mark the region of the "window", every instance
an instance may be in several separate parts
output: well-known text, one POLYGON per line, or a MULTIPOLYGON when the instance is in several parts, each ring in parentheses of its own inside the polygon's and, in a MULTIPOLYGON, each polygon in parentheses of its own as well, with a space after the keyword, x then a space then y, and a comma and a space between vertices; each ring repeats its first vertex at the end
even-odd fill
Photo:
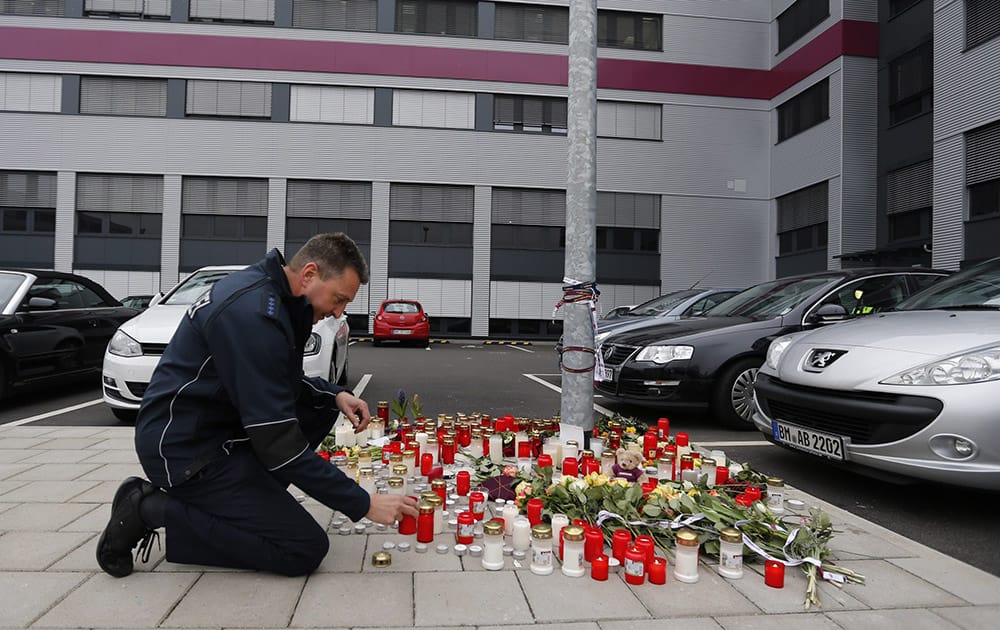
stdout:
POLYGON ((475 125, 475 95, 471 93, 413 90, 393 90, 393 125, 446 128, 472 129, 475 125))
POLYGON ((370 241, 370 221, 357 219, 323 218, 303 218, 291 217, 286 220, 286 241, 303 243, 313 236, 320 233, 342 232, 348 235, 357 243, 366 243, 370 241))
POLYGON ((1000 155, 1000 122, 996 122, 965 133, 966 149, 966 183, 969 193, 969 219, 998 215, 1000 211, 1000 160, 995 156, 1000 155))
POLYGON ((569 12, 566 7, 496 3, 495 30, 494 35, 495 39, 526 41, 554 42, 564 44, 568 42, 568 30, 569 12))
POLYGON ((828 211, 828 182, 821 183, 777 198, 778 219, 779 255, 793 254, 825 248, 827 244, 828 225, 827 221, 828 211))
POLYGON ((1000 179, 998 179, 974 185, 969 187, 969 219, 1000 216, 1000 179))
POLYGON ((473 224, 474 190, 473 186, 460 186, 425 184, 391 184, 390 189, 390 220, 410 221, 455 222, 473 224))
POLYGON ((81 235, 160 239, 162 230, 162 216, 158 214, 150 214, 115 212, 99 212, 77 211, 77 234, 81 235))
POLYGON ((394 220, 390 222, 389 242, 394 245, 425 245, 446 246, 450 245, 467 247, 472 245, 473 239, 473 225, 469 223, 437 222, 427 221, 410 221, 394 220))
POLYGON ((823 122, 829 119, 829 78, 823 80, 782 104, 778 106, 778 139, 779 143, 823 122))
POLYGON ((192 21, 227 22, 241 22, 273 24, 275 12, 275 0, 226 0, 222 2, 218 0, 190 0, 189 16, 192 21))
POLYGON ((972 48, 1000 36, 1000 4, 995 0, 966 0, 965 4, 966 12, 966 48, 972 48))
POLYGON ((80 82, 80 113, 87 114, 133 116, 166 116, 167 79, 150 79, 83 76, 80 82))
POLYGON ((0 14, 15 15, 48 16, 64 16, 64 0, 0 0, 0 14))
POLYGON ((271 84, 231 81, 187 80, 186 112, 188 116, 271 118, 271 84))
POLYGON ((807 33, 829 16, 829 0, 797 0, 777 18, 778 26, 778 52, 780 53, 807 33))
POLYGON ((84 15, 102 17, 119 17, 149 19, 169 19, 171 0, 85 0, 84 15))
POLYGON ((491 230, 491 247, 496 248, 551 251, 565 249, 565 228, 556 226, 513 225, 493 224, 491 230))
POLYGON ((889 99, 890 124, 894 124, 931 111, 933 90, 933 44, 928 42, 915 50, 907 53, 889 63, 890 94, 889 99))
POLYGON ((919 3, 922 0, 890 0, 889 9, 890 18, 896 16, 919 3))
POLYGON ((83 284, 69 279, 55 278, 38 278, 29 289, 26 298, 41 297, 55 300, 55 307, 62 309, 91 308, 108 306, 104 299, 91 289, 83 284))
POLYGON ((867 315, 893 308, 900 302, 909 295, 905 274, 897 274, 865 278, 845 285, 823 301, 820 305, 833 304, 842 306, 851 317, 856 316, 867 315))
POLYGON ((888 219, 889 235, 889 242, 905 241, 921 239, 929 239, 931 235, 931 207, 889 215, 888 219))
POLYGON ((396 32, 475 37, 477 33, 477 14, 478 3, 473 1, 453 0, 399 0, 396 4, 396 32))
POLYGON ((251 239, 260 240, 265 239, 267 230, 266 217, 249 216, 207 215, 184 214, 182 225, 182 237, 186 238, 205 239, 232 240, 251 239))
POLYGON ((662 50, 662 15, 657 15, 627 12, 605 11, 598 11, 598 46, 658 51, 662 50))
POLYGON ((597 135, 603 137, 610 137, 657 140, 661 140, 662 114, 662 106, 657 104, 599 101, 597 117, 597 135))
POLYGON ((353 124, 374 124, 374 88, 292 85, 290 93, 290 121, 353 124))
POLYGON ((494 98, 494 129, 541 133, 554 133, 565 134, 567 130, 567 100, 560 98, 498 95, 494 98))
POLYGON ((659 244, 659 234, 657 229, 643 229, 623 227, 596 227, 596 245, 597 251, 633 251, 658 252, 659 244))
POLYGON ((293 0, 293 26, 302 28, 365 31, 376 31, 377 0, 293 0))
POLYGON ((42 112, 59 112, 61 108, 61 91, 62 79, 61 75, 47 74, 13 73, 0 73, 0 110, 9 111, 42 112))

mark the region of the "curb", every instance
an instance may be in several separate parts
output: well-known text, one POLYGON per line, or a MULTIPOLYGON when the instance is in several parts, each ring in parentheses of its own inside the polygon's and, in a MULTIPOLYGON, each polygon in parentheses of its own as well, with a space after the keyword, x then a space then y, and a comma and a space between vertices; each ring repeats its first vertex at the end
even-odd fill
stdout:
POLYGON ((482 341, 483 345, 501 345, 524 346, 531 346, 533 342, 527 341, 516 341, 494 340, 486 340, 482 341))

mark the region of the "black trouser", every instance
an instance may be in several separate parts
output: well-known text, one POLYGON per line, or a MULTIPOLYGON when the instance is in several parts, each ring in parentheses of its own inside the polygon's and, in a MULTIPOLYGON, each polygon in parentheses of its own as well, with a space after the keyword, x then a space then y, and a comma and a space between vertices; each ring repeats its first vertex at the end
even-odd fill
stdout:
MULTIPOLYGON (((329 550, 329 540, 325 530, 315 519, 259 461, 247 442, 239 442, 230 449, 230 454, 212 462, 190 480, 166 491, 171 498, 166 511, 166 559, 172 562, 261 570, 292 576, 308 574, 317 568, 329 550)), ((310 445, 314 450, 332 427, 335 416, 328 421, 306 429, 310 445)))

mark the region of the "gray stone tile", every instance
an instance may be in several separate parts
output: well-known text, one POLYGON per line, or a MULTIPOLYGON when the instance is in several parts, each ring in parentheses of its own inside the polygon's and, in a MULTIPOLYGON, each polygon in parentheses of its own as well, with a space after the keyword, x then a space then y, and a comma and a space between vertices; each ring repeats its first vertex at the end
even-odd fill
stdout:
POLYGON ((145 474, 141 467, 138 463, 101 464, 95 463, 96 468, 78 477, 78 480, 87 481, 122 481, 128 477, 135 476, 145 478, 145 474))
MULTIPOLYGON (((367 541, 365 536, 355 535, 346 536, 330 535, 330 551, 317 569, 318 573, 341 572, 361 572, 365 561, 365 553, 367 541)), ((394 565, 401 560, 396 556, 403 555, 397 552, 393 554, 394 565)))
POLYGON ((75 504, 91 508, 84 515, 60 528, 59 531, 97 532, 102 531, 107 524, 110 517, 110 503, 105 504, 75 504))
MULTIPOLYGON (((426 553, 416 553, 414 547, 416 543, 415 536, 402 536, 398 534, 368 535, 367 547, 363 561, 363 572, 369 573, 404 572, 420 571, 425 572, 448 571, 461 571, 462 565, 459 557, 450 551, 446 554, 436 554, 434 547, 438 544, 447 544, 452 548, 454 539, 443 534, 436 537, 435 541, 426 553), (380 550, 386 541, 397 543, 404 541, 410 542, 411 548, 408 552, 391 551, 392 557, 392 563, 390 567, 384 568, 376 568, 371 566, 370 558, 373 553, 380 550)), ((338 538, 349 538, 337 536, 331 541, 336 544, 338 538)))
POLYGON ((937 586, 973 604, 981 605, 992 604, 1000 604, 1000 580, 996 577, 964 563, 953 560, 943 561, 941 557, 919 557, 915 558, 902 558, 890 560, 891 563, 917 576, 932 576, 931 581, 937 586))
POLYGON ((307 578, 284 578, 262 573, 244 573, 240 574, 206 574, 189 590, 162 624, 171 627, 285 627, 291 618, 307 578), (239 605, 219 605, 222 601, 239 605))
MULTIPOLYGON (((674 579, 670 563, 667 574, 667 585, 655 585, 648 582, 640 586, 628 586, 654 617, 705 616, 748 614, 759 614, 760 610, 727 580, 716 574, 714 568, 700 566, 700 581, 691 585, 674 579)), ((750 574, 752 580, 754 574, 750 574)))
POLYGON ((721 626, 712 619, 705 617, 688 618, 621 621, 600 621, 600 629, 605 630, 721 630, 721 626))
POLYGON ((5 449, 25 451, 30 449, 47 440, 39 437, 17 437, 4 433, 0 433, 0 449, 5 449))
POLYGON ((90 536, 84 533, 66 532, 8 532, 0 536, 0 570, 9 571, 38 571, 43 570, 86 541, 90 536))
POLYGON ((54 463, 50 464, 39 464, 30 469, 12 476, 7 480, 14 481, 68 481, 77 479, 83 475, 99 467, 101 464, 77 464, 54 463))
MULTIPOLYGON (((770 587, 764 583, 763 566, 758 563, 745 566, 743 579, 729 581, 730 585, 739 591, 751 602, 766 613, 795 613, 802 612, 807 579, 802 569, 798 567, 787 567, 785 573, 784 587, 779 589, 770 587)), ((825 582, 821 581, 817 584, 823 611, 836 610, 865 609, 870 608, 858 598, 858 593, 870 587, 858 585, 848 585, 841 590, 825 582)))
POLYGON ((73 451, 85 449, 92 447, 103 440, 99 438, 85 437, 69 437, 66 432, 60 432, 57 434, 52 434, 52 439, 47 440, 34 447, 37 450, 54 450, 73 451))
POLYGON ((28 483, 26 482, 18 482, 0 481, 0 497, 18 488, 22 487, 28 483))
POLYGON ((324 529, 328 529, 333 515, 333 510, 321 504, 308 502, 302 506, 316 519, 316 520, 324 529))
POLYGON ((65 502, 82 493, 96 486, 98 482, 88 481, 33 481, 2 495, 5 502, 15 501, 22 502, 65 502))
POLYGON ((550 576, 535 575, 529 571, 516 573, 537 622, 575 621, 585 619, 591 620, 648 618, 649 614, 635 595, 617 574, 605 582, 594 581, 588 575, 581 578, 569 578, 557 570, 550 576), (572 593, 572 602, 567 601, 568 593, 572 593))
POLYGON ((418 573, 414 575, 415 625, 420 626, 532 624, 533 620, 523 592, 515 574, 511 572, 480 573, 472 572, 443 573, 418 573))
POLYGON ((86 578, 86 575, 48 572, 44 573, 23 572, 0 573, 0 611, 2 611, 2 625, 6 627, 25 627, 63 597, 86 578))
POLYGON ((82 461, 89 463, 138 463, 138 459, 136 453, 132 450, 113 449, 111 450, 96 451, 88 450, 83 453, 92 453, 82 461))
POLYGON ((23 504, 17 503, 0 503, 0 513, 9 510, 23 504))
POLYGON ((72 438, 90 438, 101 435, 105 429, 101 427, 75 426, 64 426, 62 427, 54 427, 54 431, 42 431, 38 434, 55 439, 72 438))
POLYGON ((110 481, 89 481, 85 483, 93 484, 91 488, 72 497, 71 501, 79 503, 110 503, 122 481, 121 479, 110 481))
POLYGON ((169 562, 164 559, 151 568, 152 571, 166 573, 189 573, 193 572, 214 573, 247 573, 255 571, 248 569, 232 569, 232 568, 169 562))
POLYGON ((542 623, 530 625, 512 626, 480 626, 477 630, 600 630, 600 626, 595 622, 578 622, 576 623, 554 623, 552 624, 542 623))
MULTIPOLYGON (((133 437, 105 437, 98 441, 88 448, 95 449, 118 450, 126 450, 135 451, 135 442, 133 437)), ((103 436, 94 436, 98 438, 103 436)))
MULTIPOLYGON (((89 539, 54 564, 49 567, 48 571, 85 572, 100 572, 95 555, 99 534, 92 534, 89 539)), ((149 572, 154 570, 163 560, 165 553, 161 537, 160 545, 153 543, 148 562, 143 562, 139 560, 134 560, 134 572, 149 572)))
POLYGON ((0 480, 7 480, 34 468, 36 464, 23 463, 4 463, 0 464, 0 480))
POLYGON ((326 628, 337 625, 349 625, 353 627, 376 627, 381 628, 394 626, 409 627, 413 625, 413 597, 412 576, 408 574, 389 574, 373 575, 328 573, 311 575, 306 582, 290 625, 294 627, 319 627, 326 628))
POLYGON ((834 622, 820 613, 803 613, 799 614, 792 614, 722 617, 715 619, 725 630, 800 630, 804 628, 811 630, 841 630, 834 622))
POLYGON ((20 463, 53 464, 60 463, 77 463, 93 455, 93 451, 78 449, 59 449, 45 450, 34 447, 32 456, 21 461, 20 463))
POLYGON ((50 503, 23 503, 12 509, 6 511, 0 515, 0 530, 16 531, 56 531, 94 509, 93 505, 50 503))
POLYGON ((864 530, 861 525, 836 523, 837 532, 829 544, 833 558, 838 561, 911 557, 915 555, 912 551, 903 548, 877 535, 864 530))
POLYGON ((149 628, 156 627, 201 574, 175 574, 141 573, 134 574, 125 579, 117 579, 99 572, 90 578, 36 622, 32 627, 111 628, 139 627, 149 628))
POLYGON ((944 620, 930 613, 925 609, 889 609, 884 610, 827 612, 827 616, 844 630, 869 630, 873 628, 905 628, 909 630, 959 630, 959 626, 944 620))
POLYGON ((886 561, 850 561, 839 563, 844 567, 858 572, 866 576, 866 586, 857 586, 850 589, 852 595, 872 608, 878 609, 889 608, 905 608, 961 605, 965 603, 961 599, 921 578, 886 561))
POLYGON ((934 613, 965 630, 995 630, 998 625, 997 621, 1000 617, 1000 606, 980 606, 976 607, 962 607, 933 609, 934 613))
POLYGON ((14 437, 35 437, 48 434, 59 430, 61 427, 46 425, 24 425, 20 426, 0 425, 0 435, 14 437))
POLYGON ((5 448, 0 448, 0 464, 16 463, 32 455, 32 451, 28 450, 5 448))

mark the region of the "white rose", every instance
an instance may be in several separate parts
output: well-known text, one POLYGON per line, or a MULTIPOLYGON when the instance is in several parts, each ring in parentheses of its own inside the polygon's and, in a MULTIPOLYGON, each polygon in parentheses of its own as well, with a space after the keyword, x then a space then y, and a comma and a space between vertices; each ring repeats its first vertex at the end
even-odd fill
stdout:
POLYGON ((582 479, 577 478, 570 484, 570 488, 576 491, 581 491, 586 490, 587 486, 586 482, 582 479))

